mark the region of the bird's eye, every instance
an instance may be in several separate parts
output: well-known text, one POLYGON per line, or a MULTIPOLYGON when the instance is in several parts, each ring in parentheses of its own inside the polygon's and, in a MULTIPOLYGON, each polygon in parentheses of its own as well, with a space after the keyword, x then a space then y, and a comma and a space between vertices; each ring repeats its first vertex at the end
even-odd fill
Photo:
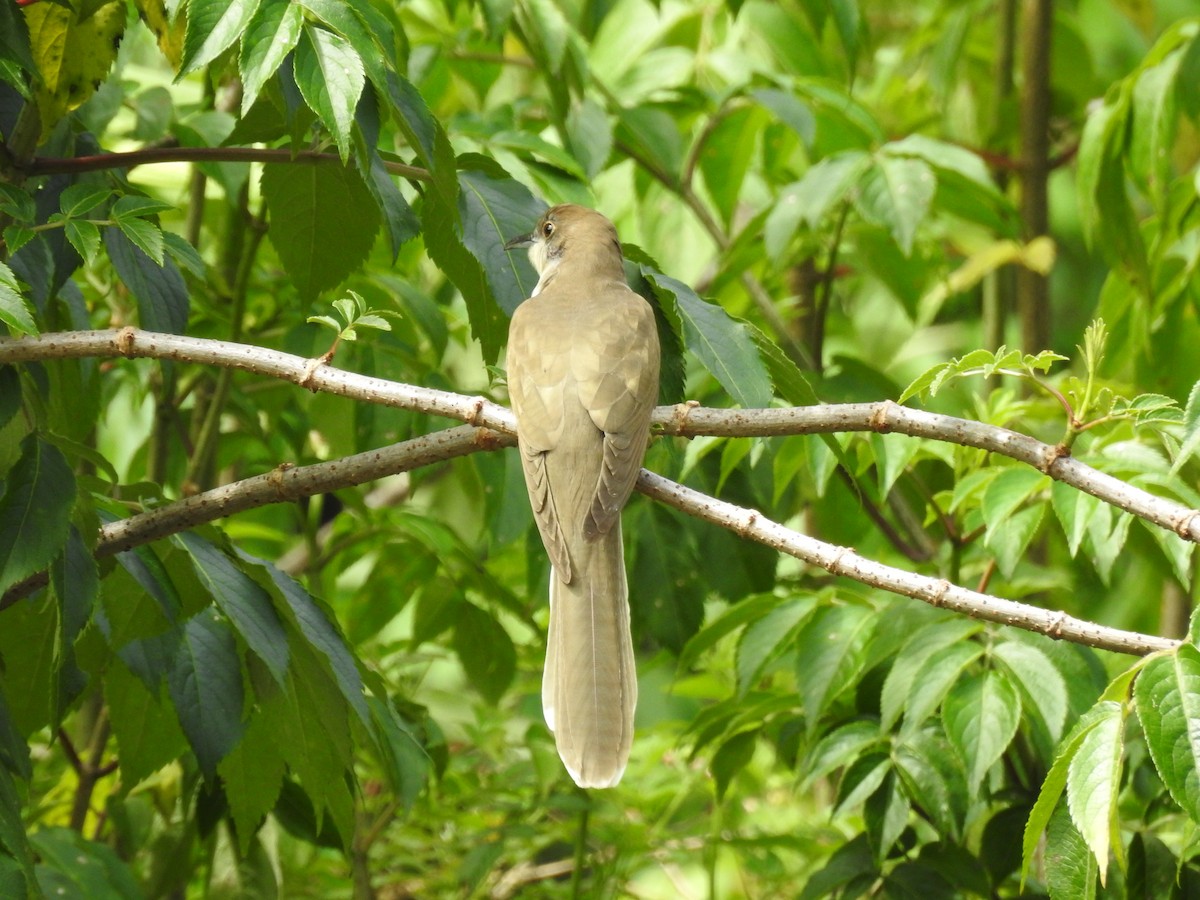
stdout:
POLYGON ((547 221, 542 226, 541 230, 544 237, 549 238, 553 233, 555 229, 553 222, 547 221))

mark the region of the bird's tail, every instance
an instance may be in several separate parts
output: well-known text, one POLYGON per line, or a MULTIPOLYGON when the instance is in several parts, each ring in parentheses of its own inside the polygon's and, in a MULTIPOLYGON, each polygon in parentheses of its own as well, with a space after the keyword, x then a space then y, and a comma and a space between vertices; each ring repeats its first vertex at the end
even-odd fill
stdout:
POLYGON ((637 688, 620 524, 594 541, 585 541, 577 554, 572 554, 573 571, 571 583, 565 584, 552 572, 550 582, 550 622, 542 695, 545 720, 555 735, 558 753, 575 782, 582 787, 614 787, 623 775, 631 748, 637 688))

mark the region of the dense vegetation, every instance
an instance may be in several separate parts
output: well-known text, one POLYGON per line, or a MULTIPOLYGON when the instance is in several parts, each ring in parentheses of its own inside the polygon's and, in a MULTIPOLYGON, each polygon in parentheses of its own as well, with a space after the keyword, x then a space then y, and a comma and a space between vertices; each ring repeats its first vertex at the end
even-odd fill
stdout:
POLYGON ((628 0, 0 0, 0 534, 0 895, 77 897, 736 896, 1186 897, 1200 894, 1200 661, 1194 617, 1200 514, 1200 19, 1189 0, 921 0, 915 3, 628 0), (640 490, 624 514, 641 694, 632 764, 616 790, 586 793, 570 784, 539 714, 547 570, 514 454, 502 369, 507 317, 535 283, 528 261, 501 248, 553 202, 582 202, 612 217, 625 243, 629 281, 656 305, 664 354, 660 408, 640 490))

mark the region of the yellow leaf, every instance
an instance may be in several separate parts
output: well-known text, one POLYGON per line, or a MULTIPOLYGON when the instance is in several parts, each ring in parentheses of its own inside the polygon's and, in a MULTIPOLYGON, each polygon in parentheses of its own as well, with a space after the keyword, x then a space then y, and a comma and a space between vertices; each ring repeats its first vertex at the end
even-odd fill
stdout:
POLYGON ((142 20, 156 37, 160 50, 173 68, 177 70, 181 59, 186 22, 185 16, 179 15, 172 24, 165 5, 165 0, 134 0, 134 4, 142 20))
POLYGON ((43 135, 47 134, 62 117, 88 100, 108 75, 114 61, 126 24, 126 6, 121 0, 109 0, 91 8, 90 12, 80 12, 49 3, 37 3, 25 8, 24 13, 29 28, 32 53, 41 79, 35 94, 40 114, 43 135))

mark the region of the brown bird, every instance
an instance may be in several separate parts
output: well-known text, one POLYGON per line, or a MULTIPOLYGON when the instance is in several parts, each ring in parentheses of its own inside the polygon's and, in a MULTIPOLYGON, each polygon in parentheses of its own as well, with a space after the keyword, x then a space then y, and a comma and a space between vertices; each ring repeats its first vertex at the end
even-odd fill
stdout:
POLYGON ((654 314, 649 304, 626 284, 619 236, 611 222, 600 213, 575 205, 559 205, 547 210, 532 233, 509 240, 505 249, 529 245, 529 256, 540 277, 531 297, 518 306, 511 320, 507 356, 509 393, 518 424, 519 452, 537 526, 551 563, 549 632, 542 691, 543 711, 566 769, 581 787, 612 787, 621 779, 630 753, 637 686, 619 515, 637 479, 647 445, 650 416, 657 400, 660 353, 654 314))

